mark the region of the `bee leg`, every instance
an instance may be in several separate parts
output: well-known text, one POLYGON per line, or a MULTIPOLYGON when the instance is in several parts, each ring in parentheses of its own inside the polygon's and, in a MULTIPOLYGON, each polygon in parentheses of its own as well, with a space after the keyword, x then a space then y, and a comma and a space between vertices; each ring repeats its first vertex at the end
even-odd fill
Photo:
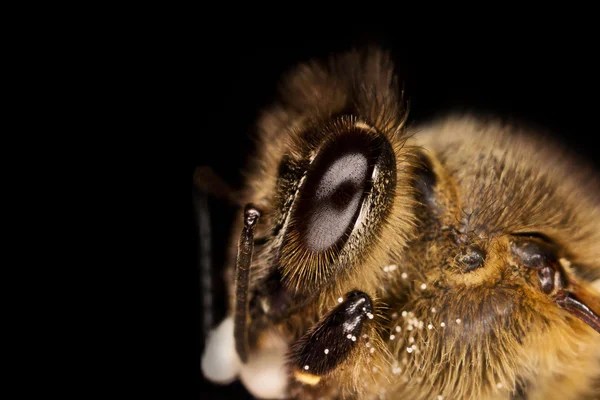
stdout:
POLYGON ((587 324, 599 333, 600 333, 600 302, 600 298, 589 290, 588 288, 581 283, 571 279, 569 289, 559 290, 556 296, 556 301, 561 307, 587 324))
POLYGON ((569 276, 561 266, 553 246, 534 239, 522 239, 511 243, 511 251, 525 267, 537 270, 541 290, 552 297, 560 307, 587 324, 600 334, 600 299, 584 283, 579 281, 575 276, 569 276))
POLYGON ((373 318, 371 298, 363 292, 353 291, 346 295, 346 299, 326 315, 315 325, 311 328, 292 346, 289 356, 297 380, 303 383, 314 385, 318 383, 323 375, 334 369, 342 362, 347 359, 356 346, 365 320, 373 318))

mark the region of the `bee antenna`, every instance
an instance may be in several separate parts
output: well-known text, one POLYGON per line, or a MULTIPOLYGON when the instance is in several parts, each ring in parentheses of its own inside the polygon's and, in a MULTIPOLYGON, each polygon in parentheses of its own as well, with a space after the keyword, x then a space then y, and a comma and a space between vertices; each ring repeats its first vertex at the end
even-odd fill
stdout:
POLYGON ((242 362, 246 363, 248 356, 248 336, 247 327, 249 296, 248 298, 249 274, 251 265, 254 246, 254 233, 255 227, 261 214, 260 211, 251 204, 246 204, 244 212, 244 227, 242 231, 238 245, 238 251, 236 260, 235 281, 235 299, 234 334, 236 350, 242 362))

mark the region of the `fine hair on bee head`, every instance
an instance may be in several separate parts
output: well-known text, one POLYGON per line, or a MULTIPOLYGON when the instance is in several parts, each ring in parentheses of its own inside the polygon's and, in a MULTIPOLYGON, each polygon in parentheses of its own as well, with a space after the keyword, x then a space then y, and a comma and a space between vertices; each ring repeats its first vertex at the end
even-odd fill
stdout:
POLYGON ((240 196, 241 204, 251 204, 261 213, 252 237, 252 253, 236 247, 245 226, 242 216, 238 219, 230 255, 233 265, 240 254, 250 254, 246 295, 237 294, 233 267, 226 272, 230 289, 232 310, 248 307, 235 324, 243 330, 249 356, 240 370, 241 380, 258 397, 274 397, 244 379, 245 370, 263 368, 253 361, 270 352, 284 355, 276 361, 285 373, 281 396, 297 398, 396 398, 429 399, 592 398, 600 392, 600 293, 600 186, 596 172, 538 133, 521 125, 467 114, 446 116, 422 125, 406 126, 408 107, 388 53, 377 49, 346 52, 326 62, 305 63, 283 77, 278 101, 265 110, 257 122, 256 152, 245 172, 246 185, 240 196))

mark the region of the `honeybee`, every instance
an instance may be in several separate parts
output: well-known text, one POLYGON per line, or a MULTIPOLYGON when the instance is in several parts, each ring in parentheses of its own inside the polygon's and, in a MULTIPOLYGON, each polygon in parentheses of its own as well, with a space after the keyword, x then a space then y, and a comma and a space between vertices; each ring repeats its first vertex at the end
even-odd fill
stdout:
POLYGON ((299 66, 284 78, 279 102, 265 111, 258 122, 258 150, 246 172, 246 186, 236 199, 241 205, 230 249, 231 264, 225 274, 230 296, 230 314, 210 333, 202 360, 202 371, 209 380, 225 384, 237 379, 257 398, 460 399, 600 399, 600 182, 595 172, 571 154, 536 133, 499 120, 468 115, 452 115, 424 125, 406 126, 407 106, 389 55, 382 50, 345 52, 325 64, 315 62, 299 66))

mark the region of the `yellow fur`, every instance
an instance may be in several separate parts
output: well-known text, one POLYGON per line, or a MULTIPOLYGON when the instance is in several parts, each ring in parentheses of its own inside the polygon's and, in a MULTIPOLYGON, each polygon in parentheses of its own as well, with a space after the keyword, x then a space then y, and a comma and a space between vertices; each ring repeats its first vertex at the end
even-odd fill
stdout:
MULTIPOLYGON (((563 248, 565 260, 588 276, 600 277, 600 204, 597 178, 559 148, 527 130, 472 116, 453 116, 422 127, 405 128, 407 112, 386 53, 377 51, 345 53, 327 65, 307 64, 287 75, 281 90, 281 102, 267 110, 258 123, 257 153, 248 169, 243 202, 255 204, 262 212, 256 237, 267 236, 278 223, 286 228, 295 224, 285 211, 303 182, 280 181, 278 170, 283 157, 288 157, 291 165, 304 165, 312 160, 326 141, 345 133, 344 126, 325 129, 331 118, 351 106, 353 123, 380 133, 392 144, 397 168, 396 185, 391 211, 379 225, 377 235, 365 244, 358 239, 355 246, 366 246, 365 254, 349 253, 348 262, 352 267, 340 272, 331 283, 325 284, 321 275, 338 253, 321 260, 306 252, 291 231, 291 246, 282 250, 282 273, 293 291, 308 281, 317 295, 282 321, 260 321, 274 330, 290 345, 338 303, 337 299, 351 290, 362 290, 374 300, 375 319, 367 321, 353 356, 321 379, 298 380, 290 370, 289 395, 300 398, 327 398, 454 399, 509 399, 521 383, 526 389, 529 399, 574 399, 597 395, 600 372, 600 334, 565 312, 538 289, 534 273, 515 266, 508 249, 508 235, 521 232, 540 232, 550 237, 563 248), (436 197, 441 213, 438 225, 420 221, 414 185, 418 150, 428 155, 437 178, 436 197), (488 254, 483 267, 465 274, 458 257, 468 244, 476 244, 488 254), (452 229, 461 232, 458 242, 452 235, 452 229)), ((256 249, 251 271, 250 290, 256 289, 270 272, 282 243, 281 236, 256 249)), ((241 222, 237 223, 231 253, 233 259, 241 222)), ((267 329, 254 320, 254 329, 267 329)))

